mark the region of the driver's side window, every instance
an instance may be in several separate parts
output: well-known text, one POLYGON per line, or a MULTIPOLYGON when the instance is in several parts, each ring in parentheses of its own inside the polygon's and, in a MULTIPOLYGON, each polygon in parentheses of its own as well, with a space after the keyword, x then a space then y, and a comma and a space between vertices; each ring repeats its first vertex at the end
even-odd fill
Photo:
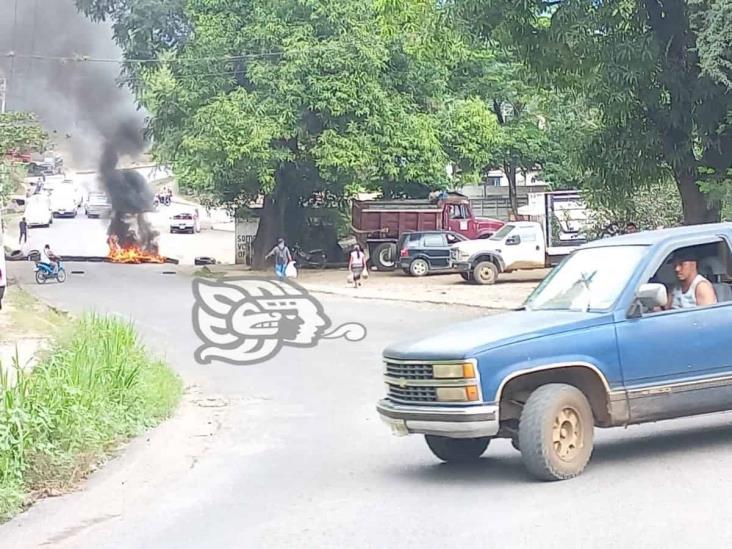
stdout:
POLYGON ((725 302, 732 302, 732 256, 728 242, 716 239, 699 245, 676 248, 667 256, 651 278, 647 282, 647 284, 661 284, 666 288, 667 302, 664 306, 644 307, 644 314, 651 314, 669 310, 688 309, 710 306, 725 302))

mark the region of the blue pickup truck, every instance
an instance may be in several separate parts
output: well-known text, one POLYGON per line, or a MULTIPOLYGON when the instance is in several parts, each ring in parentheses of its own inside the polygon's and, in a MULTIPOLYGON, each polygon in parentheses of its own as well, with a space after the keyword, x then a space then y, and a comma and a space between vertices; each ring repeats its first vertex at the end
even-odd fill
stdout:
POLYGON ((542 480, 569 479, 583 472, 592 454, 594 427, 619 427, 732 409, 732 224, 714 224, 637 233, 592 242, 575 250, 535 289, 521 309, 447 327, 433 335, 395 344, 384 350, 386 397, 378 402, 376 410, 396 435, 424 434, 429 450, 444 462, 478 460, 493 438, 510 438, 529 473, 542 480))

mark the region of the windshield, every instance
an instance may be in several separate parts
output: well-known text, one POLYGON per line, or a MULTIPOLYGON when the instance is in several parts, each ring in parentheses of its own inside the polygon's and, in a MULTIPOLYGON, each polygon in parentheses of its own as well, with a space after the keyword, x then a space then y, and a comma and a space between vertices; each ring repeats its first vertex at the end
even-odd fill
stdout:
POLYGON ((501 240, 507 236, 515 227, 514 225, 505 225, 489 239, 492 240, 501 240))
POLYGON ((617 299, 646 252, 646 248, 642 246, 610 246, 599 248, 591 248, 577 251, 570 256, 539 285, 526 302, 526 308, 532 310, 571 310, 575 311, 604 310, 610 308, 617 299))

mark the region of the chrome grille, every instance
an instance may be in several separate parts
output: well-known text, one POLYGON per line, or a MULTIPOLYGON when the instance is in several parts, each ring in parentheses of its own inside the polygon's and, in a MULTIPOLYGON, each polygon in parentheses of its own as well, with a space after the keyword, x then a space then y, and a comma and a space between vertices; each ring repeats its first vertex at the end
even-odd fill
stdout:
POLYGON ((436 402, 436 387, 421 387, 411 386, 401 387, 389 384, 388 387, 388 397, 394 401, 411 403, 420 402, 436 402))
POLYGON ((422 380, 433 379, 433 368, 431 364, 409 364, 390 362, 386 361, 386 374, 389 376, 402 379, 413 380, 422 380))

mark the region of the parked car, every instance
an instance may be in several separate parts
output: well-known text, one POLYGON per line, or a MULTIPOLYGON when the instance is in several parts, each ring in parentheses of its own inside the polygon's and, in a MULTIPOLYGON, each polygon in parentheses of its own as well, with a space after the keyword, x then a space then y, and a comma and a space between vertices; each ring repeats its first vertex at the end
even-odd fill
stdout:
POLYGON ((68 186, 60 185, 51 196, 50 200, 52 213, 54 217, 76 217, 77 213, 77 198, 73 188, 66 188, 68 186))
POLYGON ((584 471, 593 450, 594 427, 606 428, 732 410, 732 341, 729 337, 732 315, 732 223, 643 232, 594 241, 576 249, 537 287, 520 310, 438 329, 436 334, 389 346, 384 352, 387 396, 376 405, 379 414, 397 434, 424 434, 429 448, 443 462, 478 460, 493 438, 510 438, 529 472, 538 479, 559 480, 573 477, 584 471), (684 294, 685 308, 669 307, 669 288, 677 288, 684 272, 693 279, 693 266, 712 284, 717 303, 696 306, 695 292, 684 294))
POLYGON ((194 233, 200 232, 200 224, 198 210, 195 209, 190 211, 182 211, 171 216, 170 221, 170 233, 185 232, 193 234, 194 233))
POLYGON ((454 244, 467 240, 467 238, 457 233, 446 231, 416 231, 404 233, 398 243, 399 254, 398 265, 405 273, 414 276, 424 276, 431 272, 435 272, 451 270, 450 259, 450 247, 454 244))
POLYGON ((85 213, 88 218, 106 216, 110 214, 112 209, 106 194, 102 192, 90 192, 85 205, 85 213))

